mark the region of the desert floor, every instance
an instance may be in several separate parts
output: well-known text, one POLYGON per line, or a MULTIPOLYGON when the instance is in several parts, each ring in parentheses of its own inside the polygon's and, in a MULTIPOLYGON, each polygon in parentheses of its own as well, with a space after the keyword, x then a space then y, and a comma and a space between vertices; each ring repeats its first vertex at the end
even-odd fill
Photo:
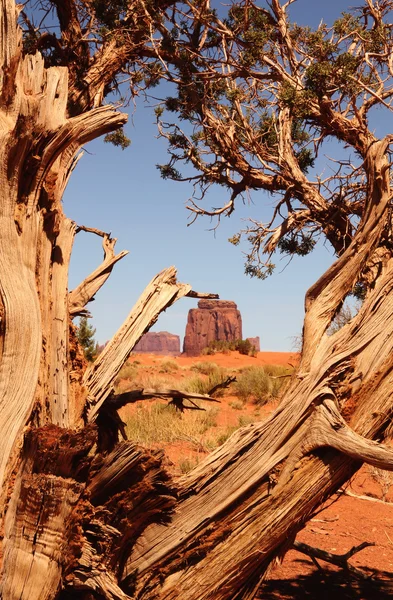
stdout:
MULTIPOLYGON (((393 597, 393 474, 382 472, 377 473, 368 466, 363 466, 341 494, 332 498, 298 535, 297 540, 336 554, 343 554, 363 542, 370 542, 376 545, 365 548, 350 559, 350 565, 362 570, 367 578, 362 579, 320 560, 315 565, 311 559, 295 550, 289 550, 281 565, 274 566, 260 593, 260 599, 335 599, 383 599, 393 597)), ((174 440, 145 442, 146 446, 164 448, 168 467, 176 475, 194 466, 206 456, 218 439, 225 440, 234 428, 266 417, 277 405, 277 399, 258 407, 251 400, 241 404, 231 388, 212 409, 210 404, 208 410, 214 410, 214 425, 201 433, 191 428, 174 440)), ((146 354, 133 355, 129 362, 141 379, 149 384, 149 377, 153 377, 155 384, 161 379, 164 386, 181 387, 181 383, 196 375, 195 365, 199 363, 213 363, 235 375, 250 366, 273 365, 295 365, 297 360, 296 353, 281 353, 261 352, 255 357, 243 356, 236 352, 198 357, 168 357, 146 354)), ((143 407, 132 405, 123 410, 122 417, 127 422, 133 419, 138 409, 149 410, 144 402, 143 407)), ((130 387, 130 380, 118 380, 118 390, 125 390, 130 387)))

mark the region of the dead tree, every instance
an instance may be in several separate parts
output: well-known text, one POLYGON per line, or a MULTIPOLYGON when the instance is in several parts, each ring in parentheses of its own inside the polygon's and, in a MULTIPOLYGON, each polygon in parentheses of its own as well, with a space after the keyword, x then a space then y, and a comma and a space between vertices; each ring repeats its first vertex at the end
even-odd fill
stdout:
MULTIPOLYGON (((1 592, 3 600, 71 598, 211 600, 253 598, 273 559, 284 554, 309 516, 365 462, 393 470, 393 452, 380 443, 390 430, 393 328, 389 135, 379 140, 367 127, 367 112, 379 104, 391 108, 391 29, 382 20, 392 3, 368 1, 355 23, 347 17, 331 31, 290 31, 285 8, 273 0, 270 12, 246 3, 232 9, 229 20, 221 22, 205 1, 187 2, 177 10, 174 2, 71 0, 42 2, 43 9, 55 8, 61 35, 34 25, 34 17, 10 0, 0 0, 0 277, 1 501, 3 538, 1 592), (60 199, 85 142, 120 128, 126 116, 102 102, 125 69, 134 85, 150 85, 164 76, 179 85, 179 96, 165 103, 196 127, 194 136, 160 125, 175 151, 162 174, 181 179, 173 164, 182 157, 194 164, 204 193, 206 184, 219 183, 233 190, 228 206, 210 212, 219 216, 232 212, 238 194, 261 187, 280 196, 271 225, 254 224, 248 234, 254 242, 248 270, 261 276, 261 266, 251 262, 259 248, 269 254, 277 248, 305 253, 318 233, 325 235, 337 253, 337 260, 307 293, 303 353, 299 370, 278 409, 267 421, 241 430, 186 477, 172 481, 161 464, 161 453, 148 453, 104 430, 109 420, 116 426, 113 380, 138 339, 164 309, 182 296, 199 296, 187 285, 177 283, 174 268, 162 272, 152 281, 118 332, 89 369, 81 364, 69 318, 81 313, 124 253, 114 255, 114 240, 102 231, 105 262, 74 291, 67 291, 68 265, 77 225, 65 217, 60 199), (317 149, 328 135, 355 149, 357 163, 343 163, 331 178, 310 180, 305 172, 312 162, 307 142, 317 149), (357 283, 366 291, 362 308, 350 323, 330 337, 325 333, 344 299, 357 283), (258 118, 255 103, 266 112, 258 118)), ((190 207, 196 215, 208 212, 194 203, 190 207)))

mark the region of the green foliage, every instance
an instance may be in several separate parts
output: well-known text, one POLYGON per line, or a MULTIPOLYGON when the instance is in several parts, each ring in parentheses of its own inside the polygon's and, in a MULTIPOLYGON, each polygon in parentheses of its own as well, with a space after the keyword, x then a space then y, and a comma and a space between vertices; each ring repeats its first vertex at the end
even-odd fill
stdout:
POLYGON ((89 362, 93 362, 97 354, 97 349, 98 345, 94 338, 96 331, 88 322, 88 317, 81 317, 79 324, 76 330, 77 339, 83 351, 85 357, 89 362))
POLYGON ((202 354, 207 355, 213 355, 216 353, 227 353, 231 351, 237 351, 241 354, 246 355, 255 356, 256 352, 255 348, 249 340, 242 340, 237 340, 232 341, 218 340, 214 340, 209 343, 207 347, 202 350, 202 354))
POLYGON ((171 165, 169 164, 166 164, 162 165, 156 165, 160 172, 161 176, 164 180, 167 179, 180 180, 181 178, 181 173, 175 168, 171 165))
POLYGON ((354 287, 352 291, 352 296, 361 302, 365 301, 364 300, 366 295, 367 289, 365 284, 361 282, 357 282, 354 287))
POLYGON ((245 274, 252 278, 254 277, 258 279, 263 280, 273 273, 275 266, 274 264, 270 262, 261 264, 253 264, 252 259, 246 262, 245 267, 245 274))
POLYGON ((293 233, 281 239, 278 244, 278 247, 281 252, 290 255, 294 255, 305 256, 309 254, 313 249, 316 243, 316 241, 309 235, 307 235, 302 232, 298 233, 293 233))
POLYGON ((286 380, 284 376, 290 373, 290 369, 278 366, 261 367, 257 366, 253 366, 243 370, 241 374, 237 377, 237 381, 234 385, 237 396, 245 402, 251 399, 257 404, 261 405, 266 403, 273 399, 277 398, 283 385, 286 380))
POLYGON ((295 155, 298 161, 300 169, 307 174, 310 168, 314 168, 315 159, 314 155, 310 149, 305 148, 296 153, 295 151, 295 155))
POLYGON ((104 143, 110 143, 117 147, 119 147, 124 150, 131 145, 131 141, 125 134, 123 128, 119 129, 104 136, 104 143))
POLYGON ((128 7, 128 0, 92 0, 92 7, 94 8, 97 19, 103 24, 109 28, 113 28, 120 24, 126 15, 128 7))

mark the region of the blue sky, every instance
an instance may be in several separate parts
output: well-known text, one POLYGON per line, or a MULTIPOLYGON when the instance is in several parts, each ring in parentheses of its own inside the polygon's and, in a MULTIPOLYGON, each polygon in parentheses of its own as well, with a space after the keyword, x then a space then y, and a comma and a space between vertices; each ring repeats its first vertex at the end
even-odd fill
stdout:
MULTIPOLYGON (((224 220, 215 232, 209 231, 211 224, 207 218, 199 220, 189 227, 185 203, 192 193, 191 185, 162 180, 155 165, 167 162, 166 143, 158 139, 153 109, 138 102, 136 112, 132 106, 126 131, 133 143, 125 152, 99 140, 88 144, 86 152, 73 174, 64 197, 65 213, 79 224, 110 231, 118 240, 116 250, 128 249, 131 253, 116 265, 108 281, 88 307, 93 316, 92 323, 96 330, 96 338, 101 344, 112 337, 149 281, 163 268, 174 265, 178 268, 178 280, 191 283, 194 290, 219 293, 220 298, 235 301, 243 316, 243 337, 261 336, 261 350, 286 351, 294 348, 294 339, 302 333, 304 296, 308 288, 329 265, 333 259, 330 249, 321 245, 308 257, 294 259, 290 264, 277 255, 275 273, 263 282, 244 276, 244 263, 241 250, 226 241, 246 224, 241 220, 251 217, 264 221, 271 213, 273 199, 261 192, 253 195, 251 205, 239 205, 232 217, 224 220)), ((101 240, 96 236, 82 232, 77 235, 70 271, 70 290, 99 264, 102 258, 101 240)), ((314 0, 300 0, 291 7, 294 20, 301 24, 316 25, 323 16, 329 23, 351 4, 346 1, 331 0, 328 4, 314 0)), ((196 306, 196 301, 184 298, 161 315, 154 329, 184 336, 188 310, 196 306)), ((207 198, 206 206, 219 205, 220 199, 225 200, 224 192, 217 189, 207 198)))

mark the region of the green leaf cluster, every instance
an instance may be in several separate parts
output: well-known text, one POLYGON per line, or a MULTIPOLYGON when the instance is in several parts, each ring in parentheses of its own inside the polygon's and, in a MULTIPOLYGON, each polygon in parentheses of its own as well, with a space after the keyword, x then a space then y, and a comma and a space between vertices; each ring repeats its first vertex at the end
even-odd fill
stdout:
POLYGON ((131 141, 125 134, 123 128, 122 128, 108 134, 104 138, 104 143, 110 143, 117 147, 119 147, 123 150, 130 146, 131 141))
POLYGON ((302 232, 297 233, 293 233, 281 239, 278 243, 278 247, 281 253, 292 255, 305 256, 312 252, 316 244, 316 240, 309 235, 302 232))
POLYGON ((76 330, 77 338, 82 349, 85 357, 89 362, 93 362, 97 355, 98 345, 94 338, 96 331, 88 322, 88 317, 81 317, 79 324, 76 330))

